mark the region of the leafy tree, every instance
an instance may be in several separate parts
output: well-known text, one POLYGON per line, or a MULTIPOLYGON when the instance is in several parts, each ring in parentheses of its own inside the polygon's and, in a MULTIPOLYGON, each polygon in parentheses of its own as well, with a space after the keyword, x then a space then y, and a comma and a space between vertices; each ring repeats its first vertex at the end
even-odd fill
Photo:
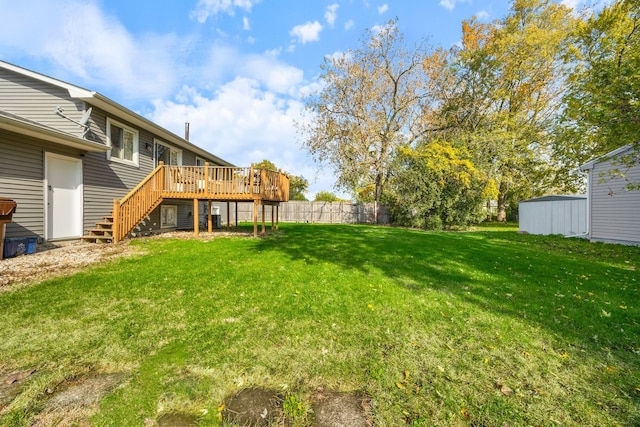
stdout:
POLYGON ((415 150, 408 147, 402 147, 396 160, 396 173, 390 183, 390 190, 385 195, 385 201, 395 222, 404 225, 433 229, 449 228, 459 226, 466 226, 480 221, 483 217, 482 200, 491 196, 486 192, 492 190, 482 173, 473 165, 464 149, 456 148, 445 142, 435 141, 428 144, 422 144, 415 150))
POLYGON ((444 123, 440 136, 458 145, 467 147, 472 156, 474 165, 495 181, 498 191, 498 220, 505 220, 510 197, 524 187, 531 188, 536 193, 546 192, 553 186, 554 167, 551 156, 551 129, 560 104, 567 69, 563 61, 565 46, 573 20, 570 10, 564 6, 547 0, 514 0, 509 14, 497 23, 481 24, 472 19, 463 23, 463 47, 453 50, 449 77, 445 80, 439 117, 444 123))
POLYGON ((322 66, 321 89, 306 98, 306 109, 310 113, 309 119, 298 123, 298 127, 304 138, 302 144, 318 162, 332 166, 336 170, 338 186, 356 194, 369 192, 374 202, 379 201, 391 172, 391 166, 395 149, 399 146, 413 142, 427 131, 425 113, 431 109, 429 73, 437 59, 437 55, 429 54, 426 42, 422 41, 412 49, 406 48, 403 36, 398 30, 396 21, 392 20, 383 28, 367 31, 359 49, 347 51, 339 57, 326 58, 322 66))
POLYGON ((307 199, 305 195, 308 191, 309 182, 302 176, 290 175, 290 200, 297 201, 306 201, 307 199))
MULTIPOLYGON (((302 176, 298 176, 289 174, 289 178, 290 182, 289 186, 290 196, 290 200, 299 201, 306 201, 305 193, 308 192, 308 188, 309 184, 307 179, 302 176)), ((260 168, 268 170, 275 171, 279 170, 274 163, 264 158, 261 162, 254 164, 254 168, 260 168)))
MULTIPOLYGON (((640 55, 640 3, 636 0, 619 0, 598 12, 594 12, 582 22, 575 34, 575 49, 570 60, 577 65, 574 72, 570 77, 570 86, 565 99, 566 107, 558 128, 558 143, 555 148, 555 153, 565 166, 565 172, 568 176, 571 170, 592 158, 602 155, 626 144, 637 144, 640 139, 640 55)), ((620 161, 632 164, 638 161, 638 157, 630 157, 620 161)))
POLYGON ((260 162, 254 164, 254 168, 259 168, 273 171, 277 171, 278 169, 274 163, 266 159, 265 159, 260 162))
POLYGON ((341 201, 334 193, 327 191, 319 191, 317 194, 316 192, 315 201, 333 202, 336 202, 341 201))

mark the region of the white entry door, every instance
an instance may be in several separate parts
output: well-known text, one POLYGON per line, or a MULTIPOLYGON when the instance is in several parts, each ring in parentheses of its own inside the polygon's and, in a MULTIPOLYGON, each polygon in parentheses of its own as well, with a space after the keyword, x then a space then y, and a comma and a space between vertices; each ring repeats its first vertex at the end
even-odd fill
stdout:
POLYGON ((82 160, 50 153, 45 156, 46 181, 45 186, 45 198, 47 205, 46 210, 47 240, 58 239, 77 238, 82 235, 83 202, 82 171, 82 160))

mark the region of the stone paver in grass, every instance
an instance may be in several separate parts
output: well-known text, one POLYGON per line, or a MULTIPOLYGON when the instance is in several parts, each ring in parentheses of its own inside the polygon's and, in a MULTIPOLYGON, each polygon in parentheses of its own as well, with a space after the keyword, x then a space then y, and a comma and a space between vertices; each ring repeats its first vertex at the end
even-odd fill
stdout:
POLYGON ((318 389, 313 408, 315 420, 314 427, 369 427, 373 425, 371 414, 370 400, 364 393, 358 392, 351 393, 326 391, 322 389, 318 389))
POLYGON ((174 413, 166 413, 159 417, 157 421, 158 427, 193 427, 198 425, 198 421, 196 416, 188 414, 174 413))
POLYGON ((265 426, 272 425, 283 417, 281 404, 282 400, 276 391, 267 389, 257 388, 251 388, 242 390, 226 399, 224 403, 224 408, 222 412, 223 421, 231 424, 243 426, 265 426))

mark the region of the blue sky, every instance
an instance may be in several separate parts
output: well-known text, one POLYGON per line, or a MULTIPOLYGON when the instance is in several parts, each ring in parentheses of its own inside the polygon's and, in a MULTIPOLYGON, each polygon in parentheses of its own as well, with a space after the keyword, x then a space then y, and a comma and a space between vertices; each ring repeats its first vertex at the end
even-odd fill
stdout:
MULTIPOLYGON (((300 138, 293 124, 303 110, 303 94, 316 87, 323 57, 357 47, 365 29, 384 24, 397 16, 400 29, 409 43, 427 36, 434 47, 450 47, 461 39, 461 21, 476 15, 481 22, 498 19, 508 14, 509 0, 155 0, 0 0, 0 59, 101 93, 182 136, 185 123, 190 121, 190 141, 235 164, 242 166, 268 159, 284 170, 310 180, 310 199, 319 190, 333 190, 334 178, 330 170, 319 169, 299 144, 300 138)), ((582 0, 563 0, 571 6, 578 6, 582 0)))

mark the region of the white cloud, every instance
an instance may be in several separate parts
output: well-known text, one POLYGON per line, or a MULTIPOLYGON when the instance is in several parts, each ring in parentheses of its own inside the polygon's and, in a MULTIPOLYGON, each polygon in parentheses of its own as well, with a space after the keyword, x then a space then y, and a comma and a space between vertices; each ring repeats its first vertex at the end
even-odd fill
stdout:
POLYGON ((233 16, 237 7, 246 11, 250 11, 254 4, 258 3, 261 0, 199 0, 195 8, 191 13, 191 18, 196 20, 201 23, 204 23, 209 17, 217 15, 219 13, 226 13, 233 16))
POLYGON ((441 6, 449 10, 453 10, 455 7, 457 2, 458 3, 470 2, 470 0, 440 0, 439 2, 440 6, 441 6))
POLYGON ((297 39, 299 43, 304 44, 315 41, 319 41, 319 34, 324 27, 317 21, 311 22, 309 21, 304 24, 295 26, 292 28, 289 34, 297 39))
MULTIPOLYGON (((137 111, 142 110, 147 117, 179 135, 184 132, 184 122, 191 122, 191 141, 215 154, 238 165, 246 165, 266 158, 294 174, 303 175, 312 182, 311 191, 330 190, 335 180, 330 173, 322 173, 314 180, 315 165, 297 144, 298 136, 293 124, 304 108, 300 97, 312 87, 304 79, 303 71, 282 61, 279 57, 281 50, 247 54, 219 40, 210 43, 207 51, 194 50, 202 46, 202 39, 192 36, 147 33, 142 35, 133 34, 117 18, 104 12, 101 0, 68 0, 59 4, 48 0, 31 0, 27 2, 0 0, 3 22, 0 26, 0 56, 20 65, 22 57, 24 62, 45 64, 33 69, 100 92, 137 111)), ((313 22, 306 32, 303 25, 296 36, 302 44, 317 38, 322 26, 313 22)), ((209 4, 239 8, 239 2, 220 1, 209 4)))
POLYGON ((302 70, 278 60, 279 49, 266 51, 262 54, 244 54, 233 47, 225 44, 217 44, 210 49, 204 63, 197 69, 193 70, 200 80, 208 82, 210 86, 205 88, 215 88, 238 76, 257 82, 266 90, 280 94, 296 94, 299 86, 303 83, 304 74, 302 70))
POLYGON ((476 13, 476 17, 481 21, 488 21, 490 17, 490 13, 485 10, 481 10, 476 13))
POLYGON ((354 21, 351 19, 350 19, 345 23, 344 28, 345 30, 349 30, 354 27, 354 21))
POLYGON ((334 26, 336 18, 337 18, 337 10, 339 6, 337 3, 332 3, 334 4, 329 5, 326 10, 324 16, 325 19, 329 26, 332 27, 334 26))
POLYGON ((243 30, 249 31, 251 27, 250 28, 250 23, 248 18, 247 17, 243 17, 243 30))
POLYGON ((156 97, 167 95, 177 83, 177 76, 180 70, 178 65, 167 67, 168 64, 180 64, 191 42, 188 38, 182 38, 169 34, 165 35, 149 34, 136 37, 129 33, 118 20, 103 13, 97 5, 83 1, 72 1, 61 4, 42 1, 25 3, 19 2, 3 10, 3 23, 0 27, 0 49, 28 52, 30 56, 55 64, 62 75, 72 76, 71 80, 78 84, 116 87, 129 99, 156 97), (29 16, 33 25, 24 25, 24 16, 29 16), (36 25, 39 31, 33 30, 36 25))
POLYGON ((381 15, 388 11, 389 7, 386 3, 378 7, 378 14, 381 15))
MULTIPOLYGON (((335 178, 328 168, 321 170, 301 148, 294 122, 305 120, 304 107, 299 99, 286 96, 279 96, 272 92, 262 89, 258 80, 246 77, 239 77, 219 87, 213 94, 206 95, 195 87, 183 87, 175 101, 154 101, 154 111, 148 118, 179 135, 183 132, 185 122, 190 122, 190 140, 199 146, 238 166, 244 166, 267 159, 288 172, 308 179, 310 183, 308 196, 312 199, 317 191, 324 190, 333 191, 335 178)), ((317 89, 317 83, 312 83, 308 86, 300 86, 300 92, 305 93, 317 89)))

